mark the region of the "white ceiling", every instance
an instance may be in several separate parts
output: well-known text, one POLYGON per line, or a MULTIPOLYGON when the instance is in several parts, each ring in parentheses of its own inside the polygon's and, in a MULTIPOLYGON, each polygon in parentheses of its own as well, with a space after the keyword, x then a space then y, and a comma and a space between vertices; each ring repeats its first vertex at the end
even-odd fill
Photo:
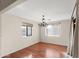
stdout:
POLYGON ((75 4, 75 0, 26 0, 26 1, 22 3, 7 11, 6 13, 21 17, 31 20, 33 20, 39 22, 40 22, 43 14, 45 15, 46 19, 47 21, 47 19, 51 19, 51 21, 56 21, 70 19, 72 12, 73 9, 75 4))

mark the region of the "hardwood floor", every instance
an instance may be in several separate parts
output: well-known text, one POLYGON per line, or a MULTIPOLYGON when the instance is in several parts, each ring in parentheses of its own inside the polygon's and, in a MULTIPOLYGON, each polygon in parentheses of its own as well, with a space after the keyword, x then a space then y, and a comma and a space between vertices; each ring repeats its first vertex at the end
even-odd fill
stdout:
POLYGON ((63 52, 64 54, 67 50, 67 47, 62 46, 58 45, 45 43, 40 42, 36 44, 29 47, 23 49, 16 52, 3 57, 4 58, 63 58, 64 56, 63 52))

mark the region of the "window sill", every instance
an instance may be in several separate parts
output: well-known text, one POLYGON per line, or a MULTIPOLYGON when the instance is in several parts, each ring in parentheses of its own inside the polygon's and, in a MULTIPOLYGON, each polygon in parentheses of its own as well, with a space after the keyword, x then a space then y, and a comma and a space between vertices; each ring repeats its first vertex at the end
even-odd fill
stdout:
POLYGON ((47 36, 56 37, 60 37, 60 35, 49 35, 47 36))
POLYGON ((26 38, 26 36, 22 36, 22 38, 26 38))

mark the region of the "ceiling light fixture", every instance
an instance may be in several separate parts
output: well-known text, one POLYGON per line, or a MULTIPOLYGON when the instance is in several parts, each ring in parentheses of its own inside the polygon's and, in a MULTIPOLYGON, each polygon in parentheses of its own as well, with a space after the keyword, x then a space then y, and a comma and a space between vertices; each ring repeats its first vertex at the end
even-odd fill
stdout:
POLYGON ((45 16, 46 15, 42 15, 42 23, 38 24, 40 26, 45 27, 49 24, 46 22, 45 16))

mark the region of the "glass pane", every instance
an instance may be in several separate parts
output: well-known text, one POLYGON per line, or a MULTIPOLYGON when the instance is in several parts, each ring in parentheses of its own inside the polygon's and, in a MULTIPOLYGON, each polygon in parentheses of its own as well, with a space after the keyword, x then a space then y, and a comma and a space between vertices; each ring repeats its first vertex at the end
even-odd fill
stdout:
POLYGON ((28 36, 32 36, 32 27, 28 27, 28 36))
POLYGON ((48 33, 48 35, 60 35, 60 31, 59 31, 60 29, 60 25, 48 25, 47 29, 48 33))
POLYGON ((53 35, 53 28, 50 24, 47 28, 48 30, 48 35, 53 35))
POLYGON ((22 26, 22 36, 25 37, 26 37, 26 26, 22 26))

